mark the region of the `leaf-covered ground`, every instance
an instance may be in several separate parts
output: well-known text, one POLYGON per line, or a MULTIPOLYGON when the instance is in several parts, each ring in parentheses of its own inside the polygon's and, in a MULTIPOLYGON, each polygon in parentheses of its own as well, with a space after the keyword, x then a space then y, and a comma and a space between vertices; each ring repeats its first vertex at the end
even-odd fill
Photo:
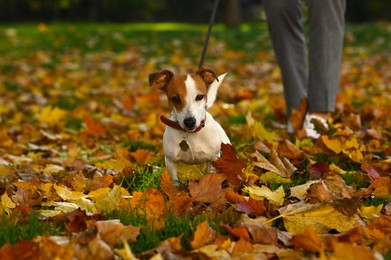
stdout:
MULTIPOLYGON (((172 185, 163 163, 162 138, 164 126, 157 118, 170 114, 163 94, 148 86, 148 75, 163 68, 180 74, 196 72, 206 27, 174 24, 148 25, 94 25, 76 24, 0 25, 0 181, 1 211, 0 228, 0 259, 126 259, 160 257, 167 259, 183 258, 250 259, 288 258, 353 259, 379 259, 391 257, 391 103, 390 23, 374 25, 351 25, 347 28, 340 88, 337 100, 337 109, 329 122, 329 129, 318 129, 323 135, 317 140, 305 139, 301 131, 289 136, 285 130, 285 108, 280 77, 264 24, 228 30, 218 25, 214 30, 205 65, 219 73, 229 72, 219 91, 218 100, 211 112, 230 136, 233 146, 222 146, 223 157, 214 163, 218 173, 204 174, 201 166, 180 165, 183 185, 178 188, 172 185)), ((297 111, 296 116, 301 117, 304 111, 297 111)))

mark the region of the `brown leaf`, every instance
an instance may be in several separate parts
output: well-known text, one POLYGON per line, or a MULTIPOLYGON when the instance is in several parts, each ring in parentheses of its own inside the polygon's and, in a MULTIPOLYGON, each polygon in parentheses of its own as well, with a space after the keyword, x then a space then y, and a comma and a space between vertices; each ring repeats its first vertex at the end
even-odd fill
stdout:
POLYGON ((274 227, 267 226, 262 224, 263 220, 254 219, 248 218, 243 218, 243 220, 241 224, 242 227, 245 227, 248 231, 254 244, 256 243, 265 244, 278 245, 278 229, 274 227))
POLYGON ((365 162, 364 161, 361 165, 361 170, 362 170, 367 173, 369 174, 367 175, 369 175, 371 179, 376 179, 380 177, 381 176, 369 163, 365 162))
POLYGON ((265 214, 266 212, 266 208, 263 203, 262 201, 255 200, 251 198, 247 199, 243 196, 238 194, 233 191, 230 191, 225 194, 225 198, 230 202, 235 204, 234 206, 237 211, 242 212, 249 216, 260 216, 265 214))
POLYGON ((197 249, 202 247, 211 243, 216 239, 217 235, 216 231, 213 230, 209 225, 207 221, 204 221, 198 225, 196 231, 195 231, 193 240, 191 241, 191 245, 193 249, 197 249))
POLYGON ((284 139, 284 141, 280 142, 279 143, 277 150, 279 157, 284 158, 286 158, 292 160, 300 160, 304 159, 303 153, 300 151, 298 147, 297 147, 287 139, 284 139))
POLYGON ((114 220, 97 221, 96 224, 98 231, 105 242, 112 247, 120 244, 124 241, 135 242, 137 238, 140 233, 140 228, 132 225, 125 226, 117 219, 112 219, 114 220))
POLYGON ((242 171, 245 167, 245 164, 243 160, 237 156, 236 151, 232 145, 228 144, 223 144, 222 142, 221 149, 222 157, 219 158, 211 164, 216 168, 216 172, 223 174, 230 183, 236 186, 240 186, 244 180, 244 175, 242 171))
POLYGON ((207 174, 201 179, 199 183, 192 181, 189 184, 189 190, 192 197, 195 201, 206 203, 218 203, 225 200, 225 192, 222 188, 222 183, 225 179, 223 175, 219 174, 207 174))
POLYGON ((10 243, 6 243, 3 247, 0 248, 0 259, 5 260, 24 259, 35 260, 41 259, 41 253, 38 244, 32 241, 26 241, 22 240, 12 245, 10 243))

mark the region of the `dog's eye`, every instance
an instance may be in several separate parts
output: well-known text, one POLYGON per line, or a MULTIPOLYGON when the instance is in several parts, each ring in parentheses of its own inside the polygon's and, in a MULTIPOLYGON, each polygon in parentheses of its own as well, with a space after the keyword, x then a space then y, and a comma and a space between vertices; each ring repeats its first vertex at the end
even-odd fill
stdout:
POLYGON ((199 101, 203 99, 204 97, 204 95, 200 94, 199 93, 196 97, 196 101, 199 101))
POLYGON ((180 104, 181 102, 180 98, 176 96, 175 96, 171 98, 171 101, 176 104, 180 104))

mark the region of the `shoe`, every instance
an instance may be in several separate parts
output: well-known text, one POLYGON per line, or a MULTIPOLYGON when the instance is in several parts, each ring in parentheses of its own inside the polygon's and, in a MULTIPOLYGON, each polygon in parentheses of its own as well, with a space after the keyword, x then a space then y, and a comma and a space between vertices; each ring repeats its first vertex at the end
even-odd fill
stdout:
POLYGON ((320 135, 315 129, 315 127, 311 120, 314 119, 320 122, 327 130, 328 128, 327 120, 319 116, 315 115, 307 114, 304 121, 303 126, 303 128, 306 132, 306 136, 311 138, 313 139, 317 139, 321 136, 320 135))

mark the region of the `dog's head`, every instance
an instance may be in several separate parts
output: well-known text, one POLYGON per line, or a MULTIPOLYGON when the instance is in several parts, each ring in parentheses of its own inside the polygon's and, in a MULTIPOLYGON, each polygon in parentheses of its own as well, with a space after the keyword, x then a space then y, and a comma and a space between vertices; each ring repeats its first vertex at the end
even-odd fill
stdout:
POLYGON ((170 70, 165 70, 151 74, 149 77, 149 84, 165 92, 167 96, 169 104, 173 111, 174 116, 182 128, 189 132, 191 132, 198 128, 205 118, 205 110, 213 105, 217 94, 217 90, 226 74, 217 77, 215 73, 211 69, 201 68, 195 75, 175 76, 170 70))

